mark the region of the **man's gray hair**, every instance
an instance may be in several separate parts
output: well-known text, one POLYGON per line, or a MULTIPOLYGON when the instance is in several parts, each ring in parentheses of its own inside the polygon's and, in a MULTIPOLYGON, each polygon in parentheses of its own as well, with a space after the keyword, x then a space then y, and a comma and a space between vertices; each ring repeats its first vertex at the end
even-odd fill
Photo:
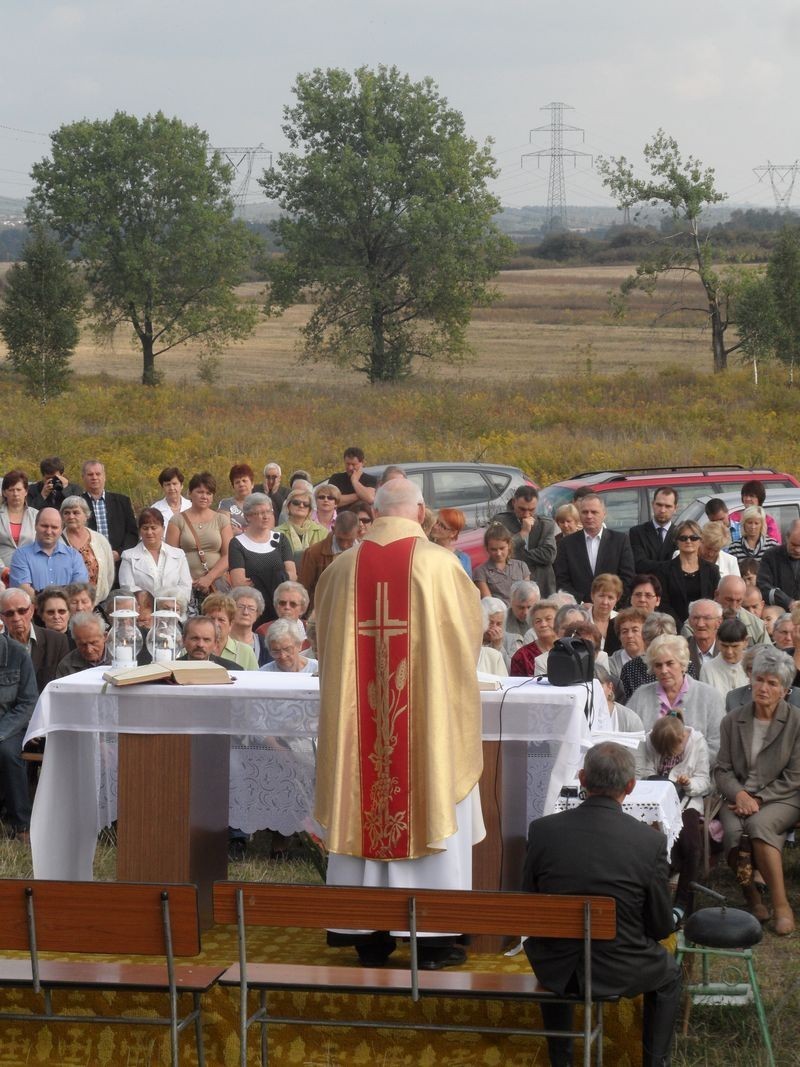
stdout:
POLYGON ((349 511, 343 511, 338 513, 333 525, 333 534, 348 534, 355 533, 359 525, 358 516, 355 512, 349 511))
POLYGON ((792 685, 796 670, 793 658, 781 650, 767 646, 758 646, 753 657, 751 671, 751 681, 758 675, 771 675, 777 677, 783 688, 788 690, 792 685))
POLYGON ((11 588, 3 589, 0 593, 0 610, 4 609, 9 600, 13 596, 23 596, 26 600, 29 607, 33 603, 28 593, 23 589, 16 587, 9 587, 11 588))
POLYGON ((583 769, 583 786, 591 794, 617 797, 624 793, 629 782, 636 777, 635 759, 632 750, 614 742, 606 741, 593 746, 586 754, 583 769))
POLYGON ((188 636, 191 630, 199 624, 209 624, 213 626, 215 638, 215 642, 218 641, 221 635, 221 630, 218 622, 213 618, 207 615, 196 615, 188 618, 184 625, 184 639, 188 636))
POLYGON ((265 464, 263 471, 263 476, 266 478, 268 471, 272 470, 276 470, 279 477, 283 474, 280 465, 274 461, 270 461, 265 464))
POLYGON ((257 507, 266 507, 272 512, 274 511, 271 499, 266 493, 259 492, 255 492, 248 495, 245 499, 242 505, 242 513, 246 516, 257 507))
POLYGON ((401 466, 397 465, 388 465, 383 471, 379 477, 378 482, 379 487, 394 479, 402 478, 406 478, 405 472, 401 466))
POLYGON ((84 611, 75 613, 69 620, 69 632, 74 637, 76 627, 88 625, 96 625, 102 635, 108 631, 108 626, 104 619, 99 615, 93 612, 84 611))
POLYGON ((574 595, 564 590, 559 590, 548 598, 556 604, 557 609, 569 605, 577 605, 577 601, 574 595))
POLYGON ((647 617, 642 627, 642 636, 646 645, 653 641, 655 638, 665 634, 676 634, 677 630, 675 621, 671 615, 661 612, 652 612, 647 617))
POLYGON ((274 643, 287 637, 294 641, 299 647, 304 643, 306 635, 304 628, 297 620, 287 619, 278 619, 271 624, 267 636, 267 643, 270 648, 274 643))
POLYGON ((716 618, 721 618, 723 611, 721 604, 715 600, 703 598, 689 603, 689 618, 697 609, 704 608, 710 610, 716 618))
POLYGON ((422 492, 416 483, 406 478, 393 478, 378 488, 374 503, 375 511, 380 515, 406 517, 416 519, 418 506, 424 503, 422 492))
POLYGON ((277 609, 279 597, 287 593, 294 593, 298 594, 303 602, 303 613, 307 610, 310 600, 308 592, 302 584, 296 581, 286 580, 278 585, 273 595, 273 606, 277 609))
POLYGON ((510 602, 521 602, 532 596, 540 597, 540 588, 536 582, 527 580, 517 580, 512 584, 510 592, 510 602))

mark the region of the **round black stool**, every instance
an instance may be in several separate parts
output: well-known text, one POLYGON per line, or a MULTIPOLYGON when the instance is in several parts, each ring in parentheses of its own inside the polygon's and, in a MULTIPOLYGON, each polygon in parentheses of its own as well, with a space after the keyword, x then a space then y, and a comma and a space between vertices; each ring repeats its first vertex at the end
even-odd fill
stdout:
POLYGON ((679 965, 685 955, 691 956, 685 971, 684 989, 686 1000, 683 1021, 683 1035, 688 1031, 689 1015, 692 1003, 737 1006, 754 1002, 764 1045, 770 1067, 775 1067, 775 1063, 768 1026, 753 963, 752 948, 763 939, 763 930, 759 921, 750 913, 739 909, 723 906, 702 909, 691 914, 679 936, 676 958, 679 965), (715 957, 745 960, 748 981, 710 981, 709 960, 715 957), (691 958, 694 954, 701 957, 702 973, 701 982, 691 983, 691 958))

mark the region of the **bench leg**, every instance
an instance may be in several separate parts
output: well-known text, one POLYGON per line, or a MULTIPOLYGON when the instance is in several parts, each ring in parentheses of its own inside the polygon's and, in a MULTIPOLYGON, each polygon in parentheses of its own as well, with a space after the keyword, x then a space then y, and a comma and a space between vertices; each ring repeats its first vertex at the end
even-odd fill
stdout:
POLYGON ((200 1013, 201 1005, 200 995, 197 993, 193 993, 193 1006, 195 1013, 195 1018, 194 1022, 197 1054, 197 1059, 198 1067, 205 1067, 205 1060, 203 1039, 202 1026, 202 1018, 200 1013))
POLYGON ((267 995, 266 990, 262 990, 260 994, 260 1007, 264 1020, 261 1024, 260 1028, 261 1042, 261 1051, 262 1067, 268 1067, 268 1035, 266 1019, 266 999, 267 995))
POLYGON ((764 1045, 766 1050, 769 1067, 775 1067, 775 1063, 770 1034, 763 1003, 753 964, 752 955, 748 953, 747 960, 747 967, 758 1019, 764 1045))

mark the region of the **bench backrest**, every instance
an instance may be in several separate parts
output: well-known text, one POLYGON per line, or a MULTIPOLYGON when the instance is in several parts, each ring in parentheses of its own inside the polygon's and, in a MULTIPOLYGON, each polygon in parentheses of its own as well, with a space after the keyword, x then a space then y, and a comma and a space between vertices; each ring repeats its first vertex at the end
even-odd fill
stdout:
POLYGON ((245 924, 249 925, 306 928, 407 930, 409 926, 409 899, 415 898, 417 932, 447 932, 506 935, 510 933, 547 938, 584 938, 584 902, 591 902, 591 935, 594 940, 612 940, 616 935, 616 903, 614 898, 477 891, 393 889, 338 886, 218 882, 214 885, 214 920, 221 924, 236 924, 236 890, 243 890, 245 924))
POLYGON ((0 880, 0 950, 25 950, 29 948, 27 914, 27 889, 32 892, 37 947, 40 951, 145 955, 165 955, 162 909, 162 893, 167 892, 174 955, 193 956, 200 952, 200 939, 197 888, 193 885, 165 885, 110 882, 66 882, 29 879, 0 880))

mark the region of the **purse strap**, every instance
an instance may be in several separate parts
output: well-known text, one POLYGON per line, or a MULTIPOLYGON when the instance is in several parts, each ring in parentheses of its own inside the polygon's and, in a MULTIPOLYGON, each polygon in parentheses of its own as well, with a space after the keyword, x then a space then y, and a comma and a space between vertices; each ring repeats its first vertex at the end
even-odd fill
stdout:
POLYGON ((183 512, 180 516, 189 528, 195 542, 200 562, 206 574, 210 571, 207 565, 204 550, 201 548, 197 532, 188 516, 187 512, 183 512))

